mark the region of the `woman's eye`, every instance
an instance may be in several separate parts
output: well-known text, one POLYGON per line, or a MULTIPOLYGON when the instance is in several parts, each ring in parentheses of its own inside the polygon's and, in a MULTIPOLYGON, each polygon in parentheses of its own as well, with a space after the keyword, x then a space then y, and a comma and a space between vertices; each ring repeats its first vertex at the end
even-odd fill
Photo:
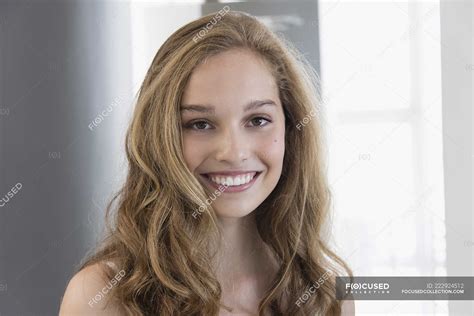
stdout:
POLYGON ((194 121, 196 122, 192 122, 186 125, 186 129, 187 128, 198 130, 205 130, 209 128, 205 128, 207 124, 208 126, 209 124, 209 123, 205 121, 194 121))
POLYGON ((257 127, 261 127, 265 126, 269 123, 272 122, 268 119, 263 117, 256 117, 252 119, 251 118, 251 122, 255 123, 256 128, 257 127), (269 122, 264 124, 259 123, 261 122, 264 121, 269 122))

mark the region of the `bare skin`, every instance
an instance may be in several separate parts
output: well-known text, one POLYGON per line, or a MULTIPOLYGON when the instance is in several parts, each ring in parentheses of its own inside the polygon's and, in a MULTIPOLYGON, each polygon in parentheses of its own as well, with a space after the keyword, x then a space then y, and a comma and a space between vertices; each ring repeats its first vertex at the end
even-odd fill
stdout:
POLYGON ((98 316, 107 316, 126 315, 124 311, 119 308, 118 305, 111 302, 109 297, 105 294, 103 298, 94 300, 94 298, 106 288, 109 283, 106 279, 102 268, 99 264, 95 264, 84 269, 78 273, 70 280, 63 298, 59 313, 60 316, 81 316, 85 315, 98 316))
POLYGON ((254 224, 254 217, 252 214, 241 220, 229 219, 220 219, 220 224, 224 228, 224 244, 220 250, 220 262, 216 263, 217 267, 217 277, 221 284, 223 292, 221 302, 227 306, 232 308, 232 313, 222 308, 220 314, 221 316, 228 315, 257 315, 258 307, 260 301, 264 296, 265 292, 271 287, 271 283, 277 271, 278 267, 276 262, 259 236, 254 224))

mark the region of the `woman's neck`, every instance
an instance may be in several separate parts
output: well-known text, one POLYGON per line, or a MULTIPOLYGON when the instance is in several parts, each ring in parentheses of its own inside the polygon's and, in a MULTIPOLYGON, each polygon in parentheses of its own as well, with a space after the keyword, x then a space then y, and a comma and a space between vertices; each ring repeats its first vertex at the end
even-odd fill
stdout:
POLYGON ((219 218, 219 224, 222 234, 222 242, 219 246, 215 262, 217 278, 221 285, 223 292, 223 301, 233 307, 243 306, 248 307, 249 305, 255 307, 268 289, 277 271, 277 266, 267 246, 261 238, 257 228, 254 213, 242 218, 219 218))

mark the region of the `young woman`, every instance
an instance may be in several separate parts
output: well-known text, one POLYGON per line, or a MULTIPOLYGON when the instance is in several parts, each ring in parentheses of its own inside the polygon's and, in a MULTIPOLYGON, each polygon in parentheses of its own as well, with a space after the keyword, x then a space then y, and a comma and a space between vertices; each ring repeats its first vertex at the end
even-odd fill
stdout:
POLYGON ((323 235, 330 209, 330 195, 327 182, 318 112, 320 104, 316 75, 297 51, 253 17, 242 12, 220 11, 192 22, 177 30, 159 49, 142 84, 132 121, 127 134, 126 149, 129 165, 127 182, 107 207, 107 220, 113 203, 119 196, 115 217, 101 246, 83 264, 68 285, 61 307, 61 315, 327 315, 353 314, 353 302, 335 299, 335 276, 352 274, 348 266, 328 248, 323 235))

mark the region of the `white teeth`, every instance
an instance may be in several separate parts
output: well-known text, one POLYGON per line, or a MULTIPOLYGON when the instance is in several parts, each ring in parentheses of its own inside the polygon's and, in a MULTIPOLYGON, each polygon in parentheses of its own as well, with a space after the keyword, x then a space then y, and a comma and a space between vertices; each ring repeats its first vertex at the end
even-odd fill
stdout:
POLYGON ((228 177, 222 176, 213 176, 209 178, 215 183, 224 185, 225 184, 228 186, 237 186, 242 185, 248 183, 253 179, 256 174, 256 172, 245 174, 234 177, 226 176, 228 177))

